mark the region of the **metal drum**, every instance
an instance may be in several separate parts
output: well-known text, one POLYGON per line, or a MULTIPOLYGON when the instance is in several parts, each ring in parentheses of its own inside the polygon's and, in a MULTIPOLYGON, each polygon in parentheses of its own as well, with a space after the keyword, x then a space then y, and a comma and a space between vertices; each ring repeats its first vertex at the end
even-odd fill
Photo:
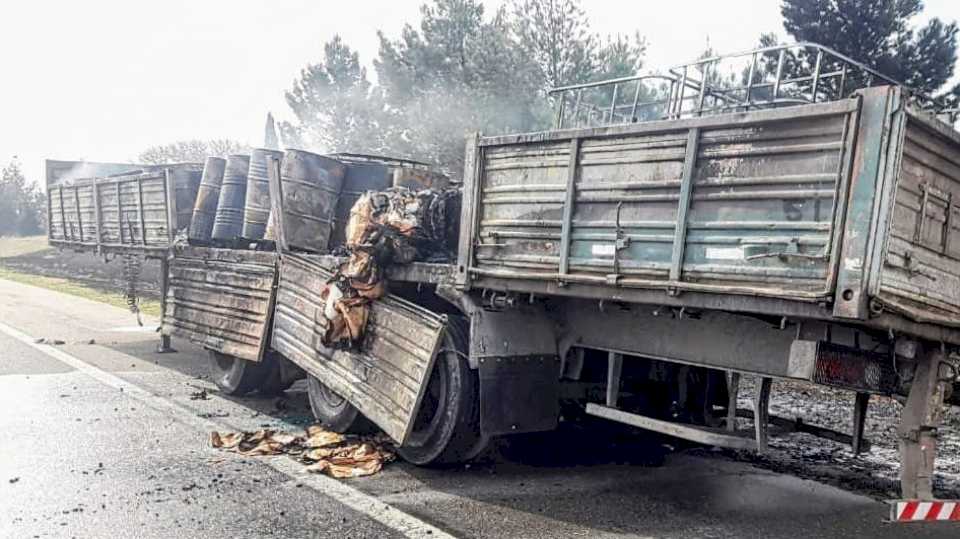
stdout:
POLYGON ((211 156, 206 159, 194 207, 188 235, 189 239, 202 242, 210 240, 212 232, 226 164, 226 159, 211 156))
POLYGON ((283 230, 286 243, 290 247, 317 252, 324 252, 328 250, 330 235, 333 228, 333 218, 347 168, 337 160, 302 150, 288 150, 284 155, 281 167, 281 180, 283 199, 283 230))
POLYGON ((194 204, 197 196, 202 172, 202 168, 199 164, 189 163, 165 165, 156 168, 166 169, 174 186, 176 210, 176 227, 177 231, 188 229, 192 218, 194 204))
POLYGON ((241 236, 246 239, 255 240, 264 238, 267 222, 270 212, 270 197, 268 177, 268 158, 272 157, 279 159, 283 157, 283 152, 261 148, 253 149, 250 159, 247 181, 247 187, 243 217, 243 224, 241 236))
POLYGON ((216 212, 212 234, 212 239, 221 240, 232 240, 240 236, 242 230, 244 206, 247 188, 247 175, 250 163, 250 156, 244 155, 232 155, 227 157, 216 212))

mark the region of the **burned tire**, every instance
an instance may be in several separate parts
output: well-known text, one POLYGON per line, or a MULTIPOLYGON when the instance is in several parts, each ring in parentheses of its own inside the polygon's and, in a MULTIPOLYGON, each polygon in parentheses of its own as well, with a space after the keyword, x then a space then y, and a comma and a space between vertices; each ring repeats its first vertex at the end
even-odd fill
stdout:
POLYGON ((308 395, 311 408, 314 416, 327 430, 338 433, 353 432, 364 430, 370 425, 359 413, 357 409, 344 398, 335 392, 312 375, 308 375, 308 395))
POLYGON ((438 354, 412 431, 405 444, 398 448, 398 453, 406 460, 417 465, 434 465, 451 464, 468 460, 480 453, 490 440, 480 432, 479 383, 477 372, 470 369, 466 359, 467 335, 465 327, 459 323, 451 323, 445 332, 444 341, 438 354))
POLYGON ((285 390, 292 384, 292 380, 284 380, 279 359, 272 353, 266 353, 260 362, 249 361, 215 351, 209 351, 209 358, 210 371, 214 382, 223 393, 233 396, 242 396, 257 390, 266 395, 275 395, 285 390))

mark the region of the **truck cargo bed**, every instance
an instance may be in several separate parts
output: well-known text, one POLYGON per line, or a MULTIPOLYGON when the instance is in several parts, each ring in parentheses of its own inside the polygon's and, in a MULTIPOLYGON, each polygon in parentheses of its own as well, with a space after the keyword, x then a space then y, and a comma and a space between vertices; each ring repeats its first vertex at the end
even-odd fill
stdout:
POLYGON ((459 288, 555 294, 618 301, 675 305, 847 321, 919 332, 916 322, 936 322, 944 330, 936 335, 958 343, 960 319, 960 240, 954 232, 955 199, 960 196, 960 136, 951 127, 911 110, 898 87, 878 87, 841 101, 705 117, 472 139, 468 141, 460 251, 456 275, 459 288))

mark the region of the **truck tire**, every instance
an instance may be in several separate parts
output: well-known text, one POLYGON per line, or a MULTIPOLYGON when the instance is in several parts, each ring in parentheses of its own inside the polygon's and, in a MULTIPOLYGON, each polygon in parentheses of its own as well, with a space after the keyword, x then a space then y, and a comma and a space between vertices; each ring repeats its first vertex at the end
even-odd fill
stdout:
POLYGON ((358 430, 364 422, 364 418, 360 415, 358 410, 345 399, 320 381, 314 376, 308 374, 308 395, 311 409, 315 418, 323 425, 326 430, 339 433, 344 433, 358 430))
POLYGON ((211 374, 214 382, 222 393, 232 396, 243 396, 256 390, 265 395, 277 395, 286 389, 292 384, 292 380, 284 380, 278 358, 271 352, 266 353, 260 362, 247 361, 227 354, 210 350, 209 355, 209 362, 211 374))
POLYGON ((471 370, 466 359, 467 343, 467 332, 463 323, 451 323, 445 332, 441 349, 438 353, 413 429, 406 443, 397 448, 400 456, 409 462, 420 466, 452 464, 469 460, 479 454, 488 444, 490 438, 480 433, 479 384, 477 371, 471 370))

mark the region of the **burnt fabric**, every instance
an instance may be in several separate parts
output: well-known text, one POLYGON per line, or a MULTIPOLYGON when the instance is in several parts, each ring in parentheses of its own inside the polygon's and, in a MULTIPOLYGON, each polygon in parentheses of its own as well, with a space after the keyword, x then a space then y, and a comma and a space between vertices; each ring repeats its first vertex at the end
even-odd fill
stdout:
POLYGON ((459 229, 460 192, 454 189, 439 191, 429 189, 416 192, 400 186, 383 191, 371 191, 360 197, 353 206, 346 228, 345 261, 320 294, 324 302, 321 341, 325 346, 340 349, 355 348, 360 344, 368 321, 370 304, 388 292, 383 269, 390 264, 404 264, 419 260, 451 259, 454 252, 459 229))
POLYGON ((319 426, 309 426, 303 435, 264 429, 253 432, 233 432, 227 433, 211 432, 211 447, 238 453, 244 456, 264 456, 286 454, 306 465, 306 471, 325 474, 337 478, 359 477, 374 474, 381 470, 384 463, 394 460, 395 456, 385 435, 365 437, 352 437, 328 431, 319 426))

